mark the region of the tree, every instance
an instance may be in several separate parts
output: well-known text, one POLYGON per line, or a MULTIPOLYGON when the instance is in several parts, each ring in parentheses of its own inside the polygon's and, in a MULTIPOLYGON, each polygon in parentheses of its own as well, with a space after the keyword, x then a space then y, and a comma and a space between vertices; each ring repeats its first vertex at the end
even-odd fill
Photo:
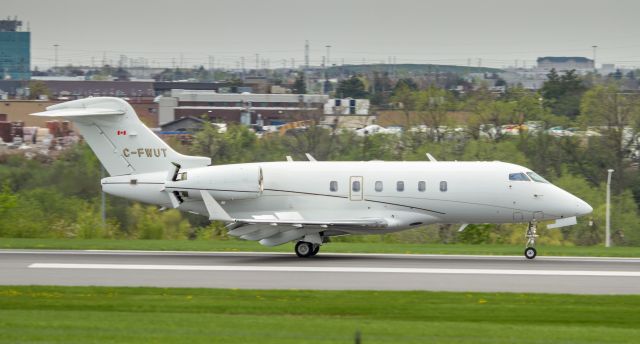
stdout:
POLYGON ((548 80, 544 84, 541 90, 546 106, 549 106, 554 114, 567 116, 573 119, 580 114, 580 100, 587 88, 574 69, 561 76, 553 68, 547 75, 548 80))
POLYGON ((421 120, 423 124, 430 128, 429 135, 434 141, 439 142, 443 139, 444 132, 442 132, 440 127, 448 123, 448 112, 454 108, 454 100, 452 95, 446 90, 433 86, 432 86, 427 89, 417 93, 417 106, 418 116, 421 120))
POLYGON ((405 117, 405 131, 408 131, 412 124, 411 121, 411 111, 414 111, 416 109, 417 99, 417 93, 413 90, 408 85, 403 83, 399 86, 395 88, 393 93, 391 97, 391 101, 397 103, 397 106, 402 110, 405 117))
POLYGON ((418 86, 415 81, 411 78, 403 78, 399 80, 398 81, 394 88, 394 93, 395 91, 395 90, 400 88, 404 86, 408 87, 409 89, 413 91, 417 91, 418 90, 418 86))
POLYGON ((37 80, 29 82, 29 88, 30 92, 29 95, 29 99, 38 99, 42 96, 45 96, 50 97, 51 95, 50 89, 48 87, 44 82, 39 80, 37 80))
POLYGON ((640 124, 640 97, 635 94, 628 94, 621 92, 615 84, 610 84, 605 86, 599 85, 585 93, 581 103, 581 115, 578 120, 585 127, 594 126, 604 128, 600 137, 591 137, 589 141, 589 152, 584 158, 589 164, 593 178, 597 180, 603 180, 606 174, 606 169, 613 168, 616 172, 616 177, 613 184, 615 193, 620 193, 626 185, 628 172, 626 168, 630 165, 626 158, 631 148, 637 144, 638 136, 638 128, 640 124))
POLYGON ((306 81, 303 73, 300 73, 296 79, 292 87, 292 93, 297 94, 305 94, 307 93, 306 86, 306 81))
POLYGON ((388 72, 381 73, 374 70, 373 75, 373 81, 371 87, 371 105, 385 105, 387 104, 392 90, 391 83, 388 72))
POLYGON ((336 97, 345 98, 352 98, 356 99, 367 98, 368 94, 365 89, 364 83, 357 76, 353 75, 351 78, 340 81, 336 90, 336 97))

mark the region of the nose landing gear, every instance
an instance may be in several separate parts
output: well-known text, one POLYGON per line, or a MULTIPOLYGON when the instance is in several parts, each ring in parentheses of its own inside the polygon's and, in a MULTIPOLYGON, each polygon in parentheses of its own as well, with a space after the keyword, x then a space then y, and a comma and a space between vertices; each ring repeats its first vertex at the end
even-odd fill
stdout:
POLYGON ((524 252, 524 256, 528 259, 533 259, 537 256, 537 251, 535 247, 535 241, 538 236, 536 233, 537 230, 535 222, 530 222, 526 231, 525 237, 527 240, 526 248, 524 252))

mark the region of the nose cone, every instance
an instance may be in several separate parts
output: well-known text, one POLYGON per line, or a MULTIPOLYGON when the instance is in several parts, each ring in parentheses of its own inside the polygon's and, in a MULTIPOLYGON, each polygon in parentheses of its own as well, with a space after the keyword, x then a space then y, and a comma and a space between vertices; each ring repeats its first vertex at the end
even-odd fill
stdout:
POLYGON ((581 216, 589 214, 593 211, 593 208, 587 203, 581 199, 569 193, 566 193, 566 196, 563 201, 564 205, 561 207, 563 215, 566 217, 571 216, 581 216))
POLYGON ((579 216, 590 214, 593 210, 593 209, 589 204, 582 200, 576 197, 576 215, 579 216))
POLYGON ((557 207, 558 214, 562 217, 566 217, 581 216, 589 214, 593 211, 593 208, 587 203, 581 199, 562 189, 558 188, 558 192, 556 194, 556 202, 553 202, 557 207))

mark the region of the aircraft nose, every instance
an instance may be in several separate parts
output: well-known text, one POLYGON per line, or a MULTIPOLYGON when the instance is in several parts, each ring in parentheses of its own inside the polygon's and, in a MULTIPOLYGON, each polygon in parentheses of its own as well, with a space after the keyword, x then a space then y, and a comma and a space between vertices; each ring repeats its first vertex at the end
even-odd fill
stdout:
POLYGON ((585 215, 590 213, 594 210, 593 209, 589 204, 582 200, 576 197, 576 215, 581 216, 581 215, 585 215))
POLYGON ((580 205, 578 205, 578 208, 580 212, 580 215, 584 215, 591 214, 591 213, 593 210, 593 208, 586 202, 582 200, 580 200, 580 205))

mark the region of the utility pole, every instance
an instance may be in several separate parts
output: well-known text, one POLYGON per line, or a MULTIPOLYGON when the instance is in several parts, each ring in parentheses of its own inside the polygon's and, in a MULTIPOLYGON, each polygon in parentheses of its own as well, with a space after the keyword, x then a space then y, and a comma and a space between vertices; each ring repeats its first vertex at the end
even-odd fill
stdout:
POLYGON ((605 235, 605 247, 609 247, 611 246, 610 237, 610 188, 612 172, 613 174, 614 170, 612 169, 608 169, 607 185, 606 196, 606 212, 605 235))
POLYGON ((326 45, 327 52, 326 59, 326 65, 330 66, 330 53, 331 45, 326 45))
POLYGON ((596 51, 598 46, 596 45, 594 45, 592 46, 593 50, 593 59, 594 69, 594 73, 597 73, 596 62, 596 51))
POLYGON ((243 55, 241 58, 241 76, 242 81, 244 82, 245 74, 245 58, 243 55))
POLYGON ((54 44, 54 72, 58 65, 58 50, 59 44, 54 44))
POLYGON ((309 53, 309 42, 307 39, 305 42, 305 71, 307 71, 308 70, 310 66, 309 61, 310 58, 309 53))

